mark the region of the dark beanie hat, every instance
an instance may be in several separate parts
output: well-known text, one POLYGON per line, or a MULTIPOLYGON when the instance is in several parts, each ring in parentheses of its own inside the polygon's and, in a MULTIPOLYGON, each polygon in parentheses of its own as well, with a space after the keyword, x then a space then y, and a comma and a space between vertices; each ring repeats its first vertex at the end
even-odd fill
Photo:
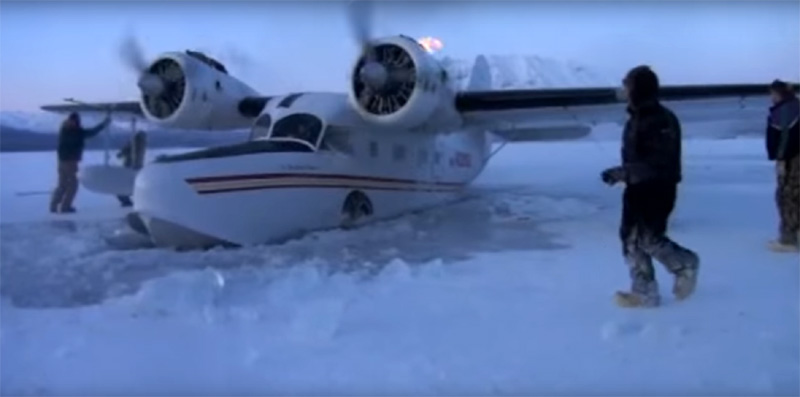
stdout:
POLYGON ((639 103, 646 100, 657 98, 660 85, 658 77, 654 71, 649 66, 641 65, 630 70, 626 75, 624 79, 625 84, 629 86, 631 101, 634 103, 639 103))
POLYGON ((769 85, 770 89, 776 91, 780 92, 785 91, 789 91, 790 88, 788 83, 782 81, 778 79, 776 79, 769 85))

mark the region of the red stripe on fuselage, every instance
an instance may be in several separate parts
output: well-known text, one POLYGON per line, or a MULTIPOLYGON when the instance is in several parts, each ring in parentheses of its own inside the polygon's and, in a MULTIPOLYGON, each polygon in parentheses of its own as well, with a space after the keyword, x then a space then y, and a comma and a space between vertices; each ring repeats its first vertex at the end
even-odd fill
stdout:
POLYGON ((368 190, 432 192, 448 192, 464 187, 466 183, 440 182, 430 182, 406 179, 373 177, 365 177, 350 175, 326 174, 282 173, 278 174, 251 174, 193 178, 186 179, 187 183, 199 194, 207 194, 274 189, 297 188, 357 189, 368 190))
POLYGON ((214 189, 200 191, 196 192, 201 195, 208 194, 223 193, 247 191, 278 189, 295 189, 302 188, 325 189, 342 189, 365 190, 398 191, 406 191, 438 193, 448 193, 457 189, 448 190, 428 189, 420 187, 421 188, 370 187, 351 185, 325 185, 303 184, 297 184, 295 185, 267 186, 256 186, 238 187, 214 189))
POLYGON ((297 173, 264 173, 260 174, 245 174, 189 178, 185 181, 191 185, 199 183, 221 182, 225 182, 249 180, 258 180, 288 178, 306 178, 329 179, 342 179, 360 181, 383 182, 394 183, 423 184, 445 186, 453 186, 455 187, 465 185, 462 183, 425 181, 406 179, 365 176, 338 174, 319 174, 297 173))

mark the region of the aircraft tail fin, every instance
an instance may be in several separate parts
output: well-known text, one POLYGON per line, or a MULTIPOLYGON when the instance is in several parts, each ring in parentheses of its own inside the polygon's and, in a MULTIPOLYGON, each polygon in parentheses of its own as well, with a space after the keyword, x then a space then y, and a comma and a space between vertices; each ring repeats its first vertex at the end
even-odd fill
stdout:
POLYGON ((487 91, 492 89, 492 81, 491 70, 488 61, 484 55, 477 55, 470 74, 470 79, 466 87, 466 91, 487 91))

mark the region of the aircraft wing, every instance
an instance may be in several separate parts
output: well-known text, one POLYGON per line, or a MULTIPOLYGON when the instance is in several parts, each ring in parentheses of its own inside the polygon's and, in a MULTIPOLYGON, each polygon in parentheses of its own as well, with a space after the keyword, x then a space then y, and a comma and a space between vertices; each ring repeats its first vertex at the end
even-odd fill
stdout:
MULTIPOLYGON (((50 105, 41 106, 41 110, 57 113, 68 113, 72 112, 85 113, 105 113, 110 110, 115 114, 125 114, 132 116, 144 118, 145 116, 140 104, 138 101, 102 102, 85 103, 76 101, 70 98, 66 98, 66 104, 50 105)), ((272 97, 260 97, 244 97, 238 104, 238 109, 241 114, 248 117, 257 117, 272 97)))
MULTIPOLYGON (((564 89, 476 91, 458 93, 456 100, 456 107, 463 117, 467 126, 495 130, 511 131, 527 128, 553 127, 567 125, 594 125, 602 123, 624 123, 627 117, 625 100, 620 88, 568 88, 564 89)), ((697 85, 693 86, 661 86, 660 97, 663 103, 675 112, 682 122, 689 122, 739 119, 765 116, 769 103, 767 85, 697 85)))
POLYGON ((583 138, 590 135, 592 130, 589 126, 578 124, 566 125, 542 126, 517 126, 516 128, 506 129, 490 130, 491 133, 501 138, 505 141, 516 142, 547 141, 556 141, 578 139, 583 138))
POLYGON ((145 117, 138 101, 104 102, 87 103, 73 102, 68 99, 66 104, 48 105, 41 106, 41 110, 57 113, 68 113, 72 112, 87 113, 106 112, 110 109, 115 113, 123 113, 139 117, 145 117))

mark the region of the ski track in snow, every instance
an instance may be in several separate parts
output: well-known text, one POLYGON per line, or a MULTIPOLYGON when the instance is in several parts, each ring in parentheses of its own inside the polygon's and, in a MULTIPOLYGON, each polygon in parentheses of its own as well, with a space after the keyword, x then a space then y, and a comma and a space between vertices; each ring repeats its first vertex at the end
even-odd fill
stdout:
MULTIPOLYGON (((624 310, 613 305, 612 294, 629 283, 616 234, 621 190, 600 184, 598 171, 617 162, 618 143, 584 142, 510 145, 497 156, 475 186, 475 199, 350 231, 321 231, 281 245, 182 253, 147 248, 111 249, 108 241, 120 227, 115 201, 82 191, 78 198, 80 214, 63 220, 45 213, 47 196, 16 197, 19 191, 46 190, 53 179, 51 153, 2 155, 1 269, 0 390, 3 394, 229 394, 610 394, 797 395, 800 391, 798 256, 767 252, 765 242, 775 234, 772 166, 763 159, 761 140, 690 141, 685 144, 684 181, 671 227, 672 237, 698 251, 703 260, 698 291, 689 301, 678 303, 670 297, 671 277, 659 266, 658 275, 666 304, 655 310, 624 310), (40 173, 40 178, 12 178, 11 168, 40 173)), ((86 162, 99 161, 101 154, 91 153, 86 162)))

